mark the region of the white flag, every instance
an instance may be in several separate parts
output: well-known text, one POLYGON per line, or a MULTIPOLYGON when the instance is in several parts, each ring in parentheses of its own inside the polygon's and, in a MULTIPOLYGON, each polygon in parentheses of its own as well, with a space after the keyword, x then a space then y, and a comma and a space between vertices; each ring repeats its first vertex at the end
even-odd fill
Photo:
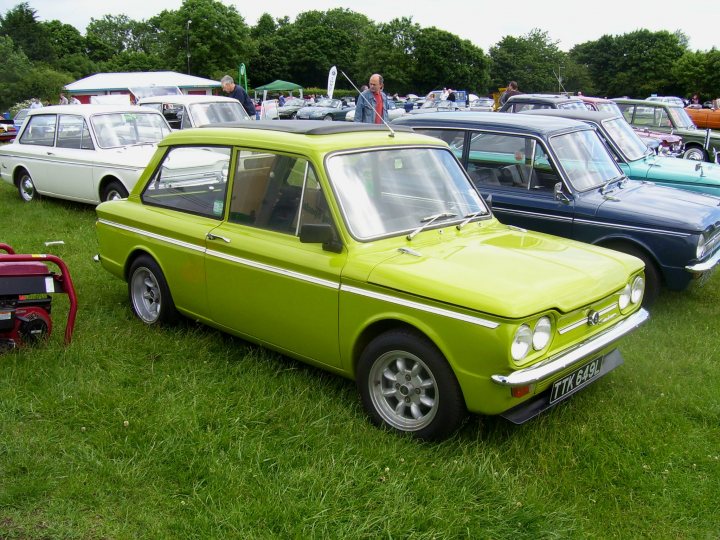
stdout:
POLYGON ((327 92, 328 98, 332 98, 334 92, 335 82, 336 82, 337 70, 336 66, 333 66, 329 71, 327 88, 327 92))

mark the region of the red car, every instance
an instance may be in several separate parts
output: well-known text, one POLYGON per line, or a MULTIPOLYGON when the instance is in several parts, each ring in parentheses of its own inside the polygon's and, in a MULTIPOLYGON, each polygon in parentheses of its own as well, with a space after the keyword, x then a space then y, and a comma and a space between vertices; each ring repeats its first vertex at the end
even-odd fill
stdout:
POLYGON ((16 137, 17 131, 11 120, 0 120, 0 142, 8 142, 12 140, 16 137))

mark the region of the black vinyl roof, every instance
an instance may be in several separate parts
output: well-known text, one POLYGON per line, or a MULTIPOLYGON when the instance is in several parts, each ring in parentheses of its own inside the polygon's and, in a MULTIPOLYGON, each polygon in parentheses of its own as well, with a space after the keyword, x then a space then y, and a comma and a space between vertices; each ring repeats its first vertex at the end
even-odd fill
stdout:
POLYGON ((581 121, 564 118, 545 116, 497 112, 443 112, 401 116, 391 124, 394 130, 401 125, 419 128, 421 127, 475 129, 484 129, 520 133, 532 133, 546 136, 562 131, 569 131, 585 129, 593 129, 581 121))
MULTIPOLYGON (((343 121, 301 120, 267 120, 209 124, 202 126, 204 128, 236 128, 269 130, 289 133, 313 135, 323 135, 343 133, 352 133, 374 131, 389 132, 389 128, 382 124, 368 124, 343 121)), ((400 132, 413 132, 410 127, 391 125, 392 130, 400 132)))

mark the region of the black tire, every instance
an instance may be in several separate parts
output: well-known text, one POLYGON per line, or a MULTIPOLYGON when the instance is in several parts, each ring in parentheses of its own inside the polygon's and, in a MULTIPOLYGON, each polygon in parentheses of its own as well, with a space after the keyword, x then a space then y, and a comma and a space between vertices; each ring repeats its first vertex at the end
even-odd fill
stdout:
POLYGON ((101 200, 102 202, 110 200, 114 200, 123 199, 128 197, 128 191, 121 182, 117 180, 113 180, 106 184, 102 191, 101 196, 101 200))
POLYGON ((683 154, 683 158, 686 159, 698 161, 708 161, 708 154, 701 147, 697 146, 691 146, 687 147, 683 154))
POLYGON ((172 296, 162 271, 156 262, 149 255, 141 255, 131 264, 128 281, 128 293, 133 312, 145 323, 149 325, 175 323, 179 317, 173 301, 172 296))
POLYGON ((645 291, 642 303, 642 307, 649 308, 654 304, 659 295, 662 283, 662 279, 658 268, 654 260, 645 252, 639 248, 628 244, 621 243, 607 246, 608 247, 636 257, 642 260, 645 265, 645 291))
POLYGON ((393 330, 380 335, 370 342, 360 356, 356 381, 363 406, 373 423, 424 440, 440 440, 446 438, 458 428, 467 412, 461 390, 454 373, 440 351, 424 336, 405 330, 393 330))
POLYGON ((297 119, 297 112, 293 112, 292 114, 291 112, 290 119, 296 120, 294 119, 297 119))
POLYGON ((327 114, 323 119, 325 121, 333 121, 333 119, 332 115, 327 114))
POLYGON ((39 198, 39 195, 36 190, 31 176, 28 171, 23 169, 20 173, 17 184, 18 192, 22 200, 26 202, 30 202, 39 198))

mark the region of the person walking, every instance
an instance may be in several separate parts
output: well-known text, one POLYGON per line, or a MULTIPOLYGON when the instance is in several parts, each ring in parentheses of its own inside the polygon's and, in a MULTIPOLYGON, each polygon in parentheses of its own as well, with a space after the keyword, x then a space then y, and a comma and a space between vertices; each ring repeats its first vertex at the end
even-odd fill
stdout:
POLYGON ((359 95, 356 106, 354 122, 381 124, 388 119, 388 113, 389 107, 387 95, 383 92, 384 84, 383 76, 374 73, 369 80, 368 89, 364 91, 359 95))
POLYGON ((523 93, 518 90, 518 85, 516 81, 510 81, 505 92, 501 95, 500 100, 500 105, 504 105, 508 98, 514 95, 517 95, 523 93))
POLYGON ((253 101, 244 89, 238 85, 235 84, 233 78, 226 74, 221 80, 221 86, 223 91, 229 95, 227 96, 237 99, 242 104, 249 116, 254 117, 256 116, 256 109, 253 101))

